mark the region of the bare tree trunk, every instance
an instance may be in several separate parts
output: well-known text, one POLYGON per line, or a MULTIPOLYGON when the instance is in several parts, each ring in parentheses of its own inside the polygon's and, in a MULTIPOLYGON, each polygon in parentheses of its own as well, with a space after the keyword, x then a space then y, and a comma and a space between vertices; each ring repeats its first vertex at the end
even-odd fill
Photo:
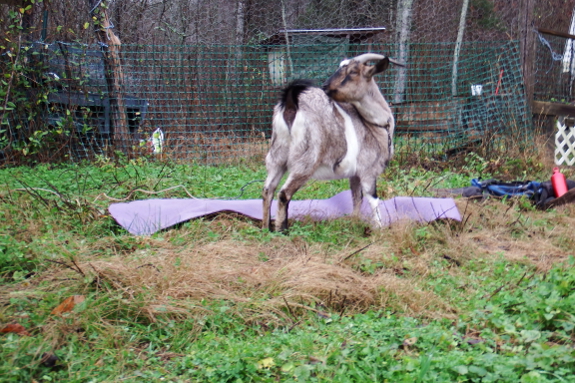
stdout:
MULTIPOLYGON (((409 56, 409 37, 411 26, 412 16, 413 0, 399 0, 398 4, 396 29, 398 32, 398 42, 399 46, 398 57, 397 57, 400 62, 407 63, 409 56)), ((399 67, 395 84, 394 95, 394 103, 398 104, 404 101, 407 78, 407 67, 399 67)))
POLYGON ((460 52, 461 47, 465 30, 466 15, 468 10, 469 4, 469 0, 463 0, 463 2, 458 32, 454 53, 452 75, 452 95, 454 98, 457 94, 458 65, 460 52))
POLYGON ((107 10, 108 8, 107 0, 88 0, 91 8, 90 16, 95 20, 97 36, 102 45, 104 60, 105 73, 111 110, 113 118, 112 125, 112 134, 115 144, 119 144, 122 149, 126 149, 129 147, 128 142, 130 135, 127 119, 126 108, 123 93, 123 88, 124 78, 120 58, 120 47, 121 43, 118 37, 113 33, 107 10))
POLYGON ((243 45, 243 41, 245 25, 245 0, 238 0, 236 14, 236 45, 240 46, 243 45))
MULTIPOLYGON (((230 71, 233 77, 229 82, 234 84, 234 86, 238 86, 240 81, 240 75, 239 70, 243 57, 243 49, 245 26, 245 0, 237 0, 236 13, 235 40, 235 53, 234 62, 229 63, 229 67, 233 70, 230 71)), ((234 57, 230 55, 230 60, 234 57)))
MULTIPOLYGON (((565 48, 563 56, 563 73, 569 72, 569 96, 572 97, 573 95, 573 83, 575 80, 574 74, 575 68, 575 56, 574 58, 575 48, 573 43, 574 39, 568 39, 566 42, 565 48)), ((569 31, 569 35, 575 35, 575 7, 572 12, 571 21, 569 31)))
POLYGON ((289 70, 289 74, 284 77, 288 78, 293 75, 293 64, 291 56, 290 40, 289 39, 287 19, 286 12, 286 5, 284 0, 281 0, 282 14, 282 18, 286 43, 286 52, 287 58, 286 56, 287 65, 289 70))
POLYGON ((528 105, 532 104, 534 93, 534 77, 535 43, 535 34, 533 30, 534 14, 534 8, 536 0, 521 0, 519 15, 520 48, 521 52, 521 59, 525 90, 528 105))
POLYGON ((229 51, 227 63, 226 79, 224 87, 226 105, 229 110, 234 112, 227 115, 228 124, 236 124, 238 120, 244 111, 239 108, 240 103, 242 75, 243 45, 244 40, 245 14, 245 0, 237 0, 235 12, 235 36, 233 40, 235 45, 229 47, 229 51))

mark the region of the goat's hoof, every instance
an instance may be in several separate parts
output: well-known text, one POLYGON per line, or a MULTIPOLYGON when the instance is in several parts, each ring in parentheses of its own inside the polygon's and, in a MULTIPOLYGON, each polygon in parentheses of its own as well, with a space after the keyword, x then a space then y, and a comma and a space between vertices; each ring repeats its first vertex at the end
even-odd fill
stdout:
POLYGON ((280 227, 276 227, 276 231, 284 235, 288 235, 289 234, 288 225, 281 225, 280 227))

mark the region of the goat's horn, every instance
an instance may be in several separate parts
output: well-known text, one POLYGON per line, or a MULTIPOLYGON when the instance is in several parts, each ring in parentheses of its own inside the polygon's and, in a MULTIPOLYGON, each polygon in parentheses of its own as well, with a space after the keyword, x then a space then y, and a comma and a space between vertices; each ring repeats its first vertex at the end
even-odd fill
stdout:
MULTIPOLYGON (((354 58, 354 60, 356 60, 362 63, 365 63, 369 61, 376 60, 381 60, 385 58, 386 56, 378 54, 372 53, 366 53, 361 55, 354 58)), ((393 64, 398 66, 405 67, 406 65, 396 60, 389 58, 389 62, 393 64)))
POLYGON ((389 62, 397 66, 404 67, 406 67, 406 64, 400 62, 396 60, 389 58, 389 62))
POLYGON ((354 58, 354 60, 358 61, 361 63, 365 63, 369 61, 376 60, 381 60, 385 58, 385 56, 383 55, 372 53, 365 53, 354 58))

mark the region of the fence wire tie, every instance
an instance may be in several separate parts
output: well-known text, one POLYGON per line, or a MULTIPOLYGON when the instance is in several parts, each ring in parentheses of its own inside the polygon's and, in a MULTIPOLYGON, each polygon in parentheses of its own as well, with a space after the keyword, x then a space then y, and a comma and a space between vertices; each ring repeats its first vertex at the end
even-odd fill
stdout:
POLYGON ((74 43, 74 44, 56 40, 57 41, 55 41, 51 43, 39 40, 35 40, 37 41, 33 41, 32 44, 37 44, 42 45, 47 47, 49 46, 58 45, 58 44, 71 46, 72 45, 79 45, 86 46, 85 44, 77 43, 78 44, 74 43))
POLYGON ((97 8, 101 5, 102 1, 103 0, 99 0, 97 4, 90 10, 89 14, 92 15, 92 14, 96 9, 97 8))
POLYGON ((536 30, 535 31, 536 35, 537 34, 540 41, 543 44, 550 50, 552 58, 555 61, 561 61, 564 59, 564 55, 561 55, 553 51, 553 50, 549 42, 542 36, 543 35, 536 30))

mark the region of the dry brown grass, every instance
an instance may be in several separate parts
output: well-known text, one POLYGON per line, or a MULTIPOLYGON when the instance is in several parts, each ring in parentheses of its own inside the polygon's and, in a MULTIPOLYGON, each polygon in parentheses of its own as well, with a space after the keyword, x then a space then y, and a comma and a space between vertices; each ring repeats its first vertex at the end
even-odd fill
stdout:
MULTIPOLYGON (((325 312, 350 314, 376 308, 427 318, 454 318, 459 310, 455 302, 475 293, 465 282, 469 276, 465 265, 472 261, 494 262, 500 260, 528 265, 535 271, 545 271, 571 254, 575 238, 571 228, 575 223, 573 206, 560 207, 555 213, 530 210, 518 200, 504 202, 494 199, 478 202, 461 199, 457 203, 464 220, 460 223, 445 222, 422 226, 407 222, 398 223, 380 232, 372 232, 346 246, 335 248, 327 244, 306 241, 296 236, 274 236, 270 242, 237 238, 231 235, 232 228, 244 228, 257 223, 231 216, 225 216, 205 221, 205 225, 220 232, 222 238, 216 242, 201 238, 202 233, 186 227, 165 232, 162 238, 141 238, 136 247, 115 251, 117 255, 99 259, 90 254, 112 244, 109 237, 84 248, 85 257, 76 258, 77 265, 92 283, 84 285, 86 278, 68 268, 57 265, 35 280, 49 280, 51 288, 69 288, 75 291, 97 288, 107 290, 122 297, 119 304, 133 305, 133 310, 153 321, 166 316, 177 318, 204 316, 211 306, 205 302, 226 301, 238 310, 236 314, 249 323, 295 323, 302 314, 321 315, 325 312), (453 290, 453 295, 437 295, 429 286, 429 282, 437 272, 446 272, 462 281, 460 291, 453 290), (185 239, 186 245, 173 244, 175 238, 185 239)), ((25 288, 16 285, 20 295, 25 288)), ((39 281, 29 289, 37 289, 39 281)))
MULTIPOLYGON (((351 259, 343 260, 352 252, 348 250, 330 253, 320 244, 306 246, 286 238, 278 241, 274 246, 225 240, 177 249, 171 246, 156 247, 153 254, 141 254, 136 257, 117 256, 103 260, 79 261, 78 265, 82 271, 105 283, 106 288, 120 291, 128 301, 143 293, 146 297, 141 311, 153 321, 157 315, 190 316, 205 313, 199 302, 221 300, 241 305, 244 309, 243 316, 246 321, 283 321, 298 316, 304 311, 315 312, 327 311, 342 313, 364 311, 373 307, 386 307, 412 315, 441 316, 454 311, 446 302, 432 293, 417 287, 419 278, 403 278, 403 271, 399 268, 383 268, 372 274, 365 273, 358 269, 358 261, 351 259)), ((52 280, 62 280, 76 274, 69 269, 51 270, 48 278, 52 280)), ((364 257, 383 258, 378 252, 385 248, 375 245, 364 257)))
POLYGON ((165 142, 165 150, 162 156, 165 159, 193 161, 199 164, 216 165, 237 163, 241 161, 257 161, 262 163, 269 145, 263 133, 258 134, 254 133, 242 138, 223 134, 210 133, 208 134, 199 132, 197 133, 187 133, 183 135, 173 134, 167 134, 165 142))
POLYGON ((513 200, 505 202, 495 199, 475 203, 459 202, 460 211, 467 209, 467 222, 464 226, 462 236, 465 240, 465 247, 470 248, 485 256, 501 256, 512 262, 521 262, 533 265, 541 270, 548 270, 553 264, 563 261, 572 254, 575 235, 572 228, 575 223, 575 206, 568 205, 557 208, 557 212, 553 212, 525 209, 520 200, 513 200))

